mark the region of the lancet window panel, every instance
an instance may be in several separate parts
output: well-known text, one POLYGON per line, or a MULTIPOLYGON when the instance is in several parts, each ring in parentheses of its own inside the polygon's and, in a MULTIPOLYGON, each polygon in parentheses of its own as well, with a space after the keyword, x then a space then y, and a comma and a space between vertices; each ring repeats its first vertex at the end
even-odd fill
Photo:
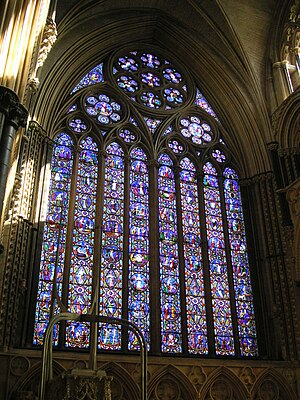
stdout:
MULTIPOLYGON (((258 343, 245 224, 238 176, 230 152, 221 136, 222 128, 215 112, 185 68, 156 49, 134 49, 114 53, 94 66, 79 79, 70 94, 54 141, 46 221, 41 226, 43 240, 38 270, 37 298, 34 310, 33 345, 41 345, 49 319, 63 309, 78 313, 94 313, 107 316, 127 319, 136 325, 144 334, 149 352, 158 349, 164 354, 198 357, 258 357, 258 343)), ((96 343, 98 351, 127 352, 139 352, 139 344, 131 333, 117 325, 102 323, 95 327, 86 323, 68 322, 55 330, 53 342, 70 350, 77 348, 85 350, 96 343)))

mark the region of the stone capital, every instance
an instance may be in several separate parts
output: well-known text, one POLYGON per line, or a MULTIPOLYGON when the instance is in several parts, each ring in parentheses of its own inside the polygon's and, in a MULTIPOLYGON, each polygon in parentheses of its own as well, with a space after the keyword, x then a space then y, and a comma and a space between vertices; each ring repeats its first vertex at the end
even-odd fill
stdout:
POLYGON ((8 125, 12 125, 16 130, 20 127, 25 127, 27 122, 28 116, 28 112, 26 108, 20 103, 18 97, 15 92, 8 88, 0 85, 0 111, 4 114, 6 119, 5 124, 8 125))

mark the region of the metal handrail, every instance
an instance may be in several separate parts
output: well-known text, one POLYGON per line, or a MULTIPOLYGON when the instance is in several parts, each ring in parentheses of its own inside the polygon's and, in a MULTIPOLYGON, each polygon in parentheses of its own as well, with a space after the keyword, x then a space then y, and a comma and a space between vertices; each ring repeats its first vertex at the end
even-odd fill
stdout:
POLYGON ((53 329, 55 324, 63 320, 70 320, 72 321, 98 323, 99 322, 125 326, 133 332, 137 338, 140 346, 141 352, 141 400, 147 400, 147 345, 143 334, 137 325, 125 319, 105 316, 86 314, 79 314, 67 312, 60 313, 51 318, 45 332, 42 359, 42 371, 39 400, 45 400, 45 392, 46 384, 53 379, 52 358, 52 345, 53 329))

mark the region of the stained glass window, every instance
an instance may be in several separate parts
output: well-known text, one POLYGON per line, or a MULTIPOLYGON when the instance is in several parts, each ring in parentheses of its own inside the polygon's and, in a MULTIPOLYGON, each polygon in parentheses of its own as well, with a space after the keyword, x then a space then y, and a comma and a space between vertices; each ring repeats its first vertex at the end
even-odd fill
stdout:
MULTIPOLYGON (((150 279, 149 274, 149 183, 147 161, 147 157, 141 148, 136 148, 131 152, 130 173, 130 195, 129 218, 129 274, 128 319, 136 324, 144 334, 147 343, 149 344, 150 340, 150 310, 149 283, 150 279)), ((139 349, 137 339, 131 332, 129 338, 129 349, 139 349)))
POLYGON ((161 324, 162 346, 162 351, 165 352, 177 353, 181 351, 182 347, 181 320, 179 272, 178 235, 176 209, 176 202, 175 175, 172 167, 173 164, 169 156, 163 153, 158 160, 160 165, 158 172, 158 187, 159 209, 159 242, 160 264, 160 278, 161 286, 160 290, 161 304, 161 324))
MULTIPOLYGON (((67 133, 62 133, 55 138, 55 141, 51 166, 51 175, 49 189, 49 194, 48 207, 45 225, 44 224, 43 241, 41 255, 38 290, 35 317, 34 340, 34 344, 42 344, 46 328, 50 317, 57 313, 57 296, 61 296, 64 271, 64 266, 66 247, 67 219, 70 197, 70 190, 73 161, 73 143, 71 138, 67 133)), ((58 332, 55 326, 54 337, 54 343, 57 344, 58 340, 58 332)))
POLYGON ((204 165, 204 196, 206 220, 206 227, 208 247, 209 267, 214 329, 216 353, 218 355, 234 355, 234 347, 233 328, 230 301, 230 295, 228 279, 228 274, 225 245, 224 230, 224 226, 222 218, 222 210, 219 183, 216 169, 209 162, 204 165))
MULTIPOLYGON (((33 344, 41 346, 49 318, 64 309, 77 313, 91 313, 126 319, 135 324, 144 334, 149 351, 194 357, 258 357, 258 343, 251 278, 252 267, 248 255, 246 233, 238 174, 232 164, 232 156, 222 137, 223 129, 214 111, 185 68, 170 57, 164 57, 161 52, 144 49, 112 53, 85 74, 73 90, 64 111, 64 125, 55 128, 62 133, 55 136, 50 175, 47 217, 40 225, 43 242, 37 263, 38 270, 37 299, 34 310, 33 344)), ((92 344, 100 351, 136 352, 140 350, 138 342, 133 334, 120 326, 107 322, 92 326, 87 323, 67 322, 54 332, 53 341, 70 349, 77 348, 86 349, 92 344)))
MULTIPOLYGON (((103 209, 103 225, 102 254, 100 278, 100 298, 99 313, 108 316, 121 318, 122 314, 122 280, 123 258, 123 230, 124 208, 124 153, 121 147, 117 143, 113 143, 108 146, 107 151, 108 155, 105 162, 104 200, 103 209)), ((102 324, 100 328, 99 341, 99 346, 104 349, 109 349, 113 350, 121 348, 121 328, 114 325, 102 324)))

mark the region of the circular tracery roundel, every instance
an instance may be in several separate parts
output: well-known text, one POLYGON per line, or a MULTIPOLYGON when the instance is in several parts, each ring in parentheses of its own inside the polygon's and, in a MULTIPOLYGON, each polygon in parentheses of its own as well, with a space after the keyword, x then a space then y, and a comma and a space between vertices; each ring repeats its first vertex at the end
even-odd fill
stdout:
POLYGON ((185 138, 189 139, 193 143, 197 145, 207 145, 212 142, 213 142, 218 138, 211 126, 198 115, 188 115, 180 118, 178 126, 180 132, 185 138))
POLYGON ((178 108, 186 104, 188 95, 186 80, 180 71, 167 60, 153 52, 133 51, 120 55, 116 55, 113 65, 113 75, 118 88, 124 92, 129 97, 138 104, 150 109, 155 110, 166 111, 178 108))
POLYGON ((86 113, 90 116, 97 119, 99 123, 106 125, 114 124, 119 122, 122 118, 121 105, 109 96, 106 94, 100 93, 102 94, 95 94, 89 95, 85 97, 84 106, 86 113))

